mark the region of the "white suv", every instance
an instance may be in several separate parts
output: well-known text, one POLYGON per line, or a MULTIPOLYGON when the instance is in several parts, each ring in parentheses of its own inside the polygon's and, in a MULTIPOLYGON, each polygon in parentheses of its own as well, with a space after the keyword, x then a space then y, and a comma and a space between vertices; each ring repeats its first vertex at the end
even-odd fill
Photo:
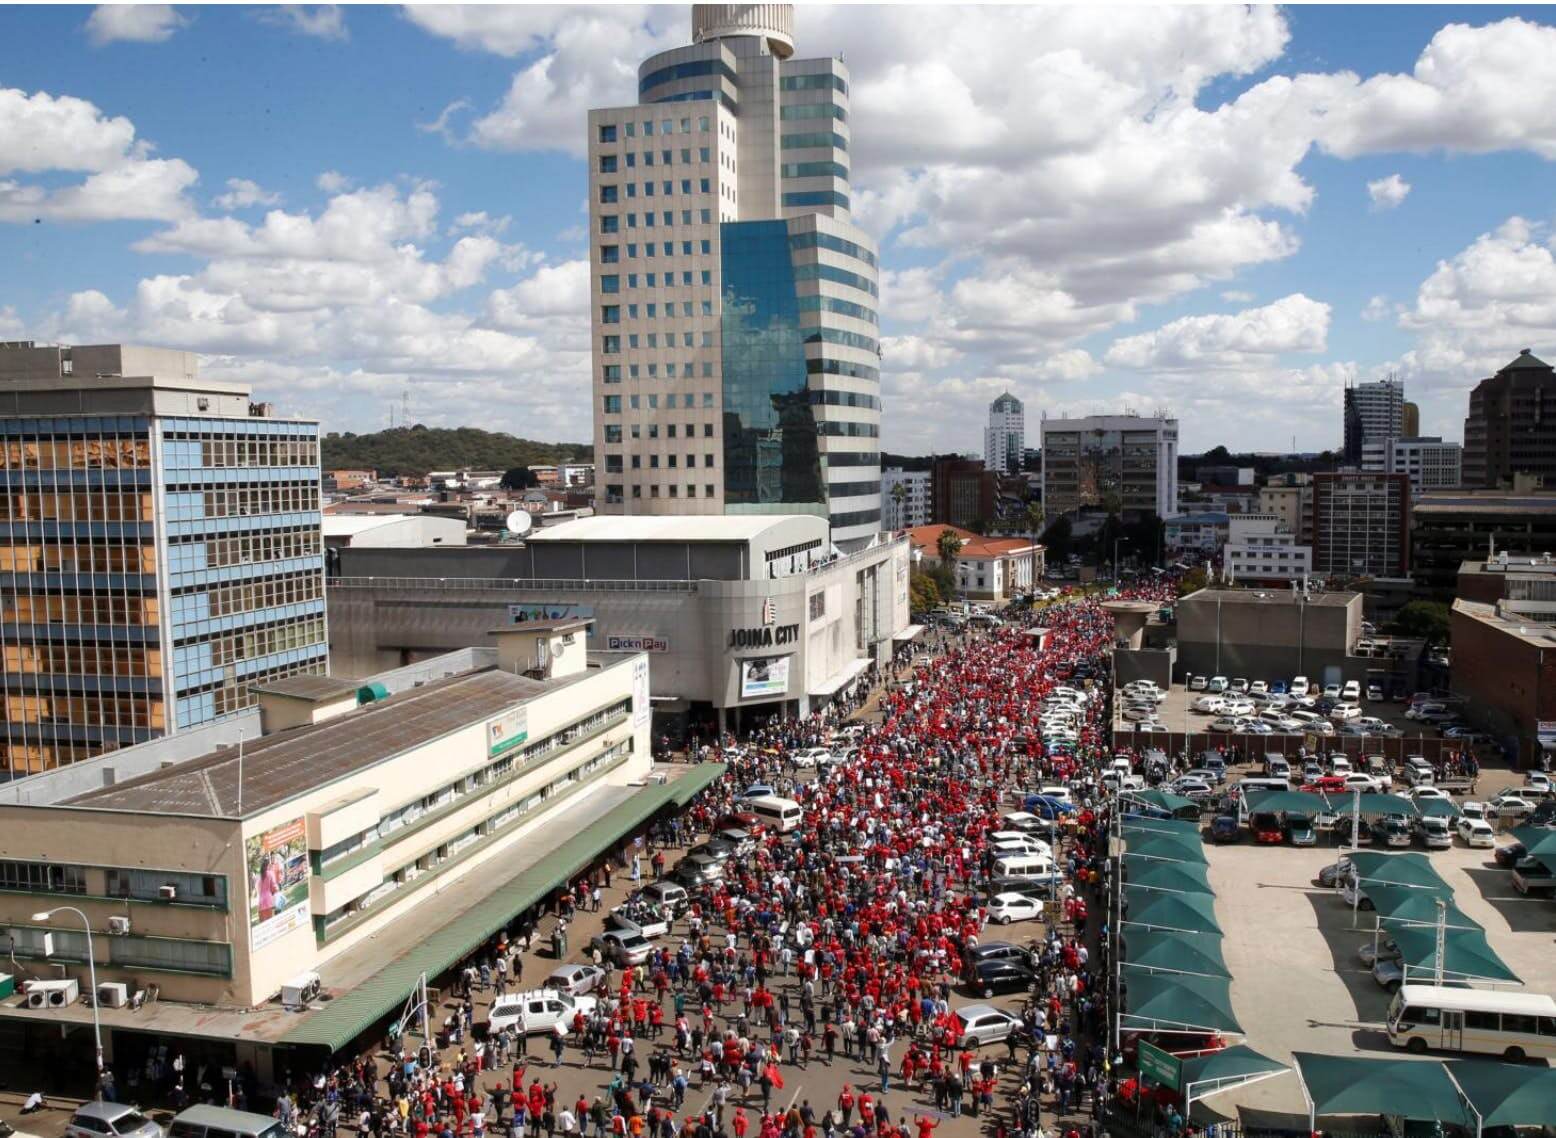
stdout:
POLYGON ((575 996, 552 990, 543 990, 497 997, 492 1003, 488 1018, 488 1033, 492 1034, 511 1027, 529 1034, 553 1032, 558 1024, 571 1031, 574 1015, 580 1011, 587 1017, 599 1002, 593 996, 575 996))

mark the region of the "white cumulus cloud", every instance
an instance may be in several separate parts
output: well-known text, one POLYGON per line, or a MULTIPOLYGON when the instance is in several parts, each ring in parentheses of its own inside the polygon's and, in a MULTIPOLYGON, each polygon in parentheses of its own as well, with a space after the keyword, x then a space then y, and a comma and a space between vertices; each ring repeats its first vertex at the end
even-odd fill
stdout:
POLYGON ((1367 183, 1367 190, 1374 210, 1388 210, 1401 205, 1411 190, 1412 186, 1396 173, 1367 183))
POLYGON ((153 43, 166 41, 189 22, 170 5, 124 3, 99 5, 94 9, 85 26, 89 38, 94 45, 102 46, 115 42, 153 43))

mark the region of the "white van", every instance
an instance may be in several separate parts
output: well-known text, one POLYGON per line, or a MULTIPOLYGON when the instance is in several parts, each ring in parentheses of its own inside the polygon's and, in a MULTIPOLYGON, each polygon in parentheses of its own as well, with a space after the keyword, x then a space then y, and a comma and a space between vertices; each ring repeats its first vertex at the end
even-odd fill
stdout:
POLYGON ((1019 831, 995 831, 988 835, 989 846, 999 855, 1023 853, 1042 858, 1052 859, 1053 853, 1052 846, 1047 842, 1028 833, 1019 831))
POLYGON ((773 796, 748 800, 742 804, 746 810, 759 816, 775 831, 781 833, 791 832, 799 827, 804 817, 804 810, 798 803, 790 799, 773 796))
POLYGON ((1237 785, 1240 790, 1246 793, 1250 793, 1266 791, 1291 791, 1290 779, 1282 777, 1251 777, 1242 779, 1237 785))
POLYGON ((173 1138, 281 1138, 286 1132, 279 1121, 270 1116, 209 1105, 195 1105, 174 1116, 166 1132, 173 1138))
POLYGON ((995 859, 995 876, 1017 878, 1047 878, 1055 874, 1055 864, 1051 859, 1031 854, 1009 854, 995 859))
POLYGON ((494 1035, 509 1027, 519 1028, 522 1020, 522 1031, 526 1034, 553 1032, 558 1023, 570 1031, 575 1013, 581 1012, 586 1016, 596 1007, 598 1000, 592 996, 576 996, 552 990, 540 990, 499 996, 492 1003, 489 1013, 487 1027, 488 1035, 494 1035))

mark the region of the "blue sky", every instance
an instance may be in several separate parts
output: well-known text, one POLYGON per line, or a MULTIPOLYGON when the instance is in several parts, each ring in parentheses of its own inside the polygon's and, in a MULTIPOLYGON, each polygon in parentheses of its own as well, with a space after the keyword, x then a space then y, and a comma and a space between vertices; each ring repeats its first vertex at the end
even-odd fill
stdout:
MULTIPOLYGON (((1169 408, 1182 418, 1185 447, 1323 448, 1338 443, 1343 383, 1396 372, 1423 409, 1423 429, 1457 439, 1469 386, 1525 347, 1556 356, 1556 270, 1550 228, 1556 135, 1556 31, 1545 8, 1355 7, 1131 9, 1130 18, 1085 8, 799 7, 799 54, 845 53, 851 69, 855 221, 882 239, 885 450, 977 449, 985 404, 1007 386, 1026 401, 1029 416, 1169 408)), ((212 374, 246 378, 285 408, 343 430, 376 429, 408 389, 415 421, 499 427, 532 437, 586 440, 590 405, 582 147, 585 110, 633 101, 637 61, 687 40, 690 8, 90 8, 0 7, 0 41, 14 46, 0 72, 0 336, 83 342, 116 338, 198 349, 212 374)))

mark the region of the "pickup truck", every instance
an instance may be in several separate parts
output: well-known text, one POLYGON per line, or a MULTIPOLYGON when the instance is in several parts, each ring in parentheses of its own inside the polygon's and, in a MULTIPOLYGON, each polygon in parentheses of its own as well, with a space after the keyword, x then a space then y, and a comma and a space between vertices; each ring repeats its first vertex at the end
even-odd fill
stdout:
POLYGON ((669 935, 671 924, 670 918, 655 906, 631 906, 625 905, 614 908, 607 914, 604 924, 607 929, 639 934, 646 939, 655 939, 669 935))

